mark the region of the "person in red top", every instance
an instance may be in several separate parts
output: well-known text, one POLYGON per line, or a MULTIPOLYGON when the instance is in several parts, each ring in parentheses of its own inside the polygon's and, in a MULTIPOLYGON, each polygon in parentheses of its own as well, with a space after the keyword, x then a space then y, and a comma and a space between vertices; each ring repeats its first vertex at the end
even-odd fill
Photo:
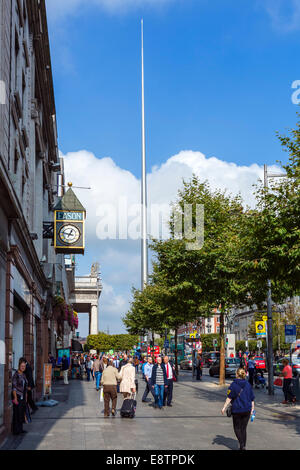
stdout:
POLYGON ((284 378, 283 379, 283 388, 284 398, 285 398, 282 404, 288 404, 289 400, 288 400, 290 396, 290 402, 294 403, 296 400, 296 398, 292 392, 291 388, 292 378, 292 368, 289 364, 289 360, 285 358, 282 362, 284 366, 282 373, 279 375, 284 378))

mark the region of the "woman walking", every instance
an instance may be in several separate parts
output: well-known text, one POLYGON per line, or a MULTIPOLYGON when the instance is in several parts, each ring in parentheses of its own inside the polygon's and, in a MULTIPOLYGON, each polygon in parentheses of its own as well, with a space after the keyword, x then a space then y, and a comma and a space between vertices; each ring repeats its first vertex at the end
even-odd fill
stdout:
POLYGON ((127 364, 122 367, 120 373, 121 379, 120 392, 123 393, 124 399, 128 398, 133 392, 134 394, 136 390, 135 381, 135 368, 133 364, 133 360, 132 358, 128 359, 128 360, 127 364))
POLYGON ((26 367, 26 363, 22 357, 19 362, 18 369, 15 373, 12 379, 12 392, 13 414, 12 431, 15 436, 22 433, 26 433, 28 431, 23 430, 23 423, 25 422, 25 418, 27 398, 27 394, 28 382, 25 373, 26 367))
POLYGON ((246 450, 246 442, 247 436, 246 431, 250 416, 254 409, 254 395, 253 390, 250 384, 246 379, 246 372, 243 368, 239 368, 236 373, 236 378, 229 387, 227 394, 228 396, 221 412, 224 416, 227 407, 232 403, 232 410, 233 426, 235 434, 239 442, 240 450, 246 450))
POLYGON ((289 360, 285 357, 282 361, 282 363, 284 367, 282 372, 279 377, 283 377, 283 386, 284 400, 281 404, 288 404, 290 399, 291 404, 296 402, 296 398, 291 389, 292 381, 292 368, 289 364, 289 360))

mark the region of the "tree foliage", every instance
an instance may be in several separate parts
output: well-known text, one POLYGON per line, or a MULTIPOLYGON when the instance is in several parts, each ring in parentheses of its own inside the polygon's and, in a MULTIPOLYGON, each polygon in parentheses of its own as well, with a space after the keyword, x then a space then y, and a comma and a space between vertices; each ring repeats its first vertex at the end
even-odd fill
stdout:
POLYGON ((87 345, 89 349, 94 349, 100 352, 107 352, 111 350, 118 351, 123 351, 132 350, 134 346, 138 344, 139 340, 138 336, 134 335, 127 334, 111 335, 106 334, 102 332, 98 332, 100 333, 96 335, 89 335, 87 338, 87 345))

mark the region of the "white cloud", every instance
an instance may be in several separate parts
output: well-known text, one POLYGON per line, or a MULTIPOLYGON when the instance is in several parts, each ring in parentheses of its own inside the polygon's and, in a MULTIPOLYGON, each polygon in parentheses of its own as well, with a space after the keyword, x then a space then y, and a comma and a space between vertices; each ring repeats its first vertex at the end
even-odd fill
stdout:
POLYGON ((136 9, 161 7, 176 0, 46 0, 47 12, 50 19, 59 19, 74 14, 80 14, 85 6, 94 6, 102 9, 110 13, 116 14, 125 13, 129 10, 136 9))
MULTIPOLYGON (((120 319, 128 310, 132 286, 139 287, 140 279, 140 241, 126 240, 98 240, 97 235, 97 226, 102 219, 96 214, 102 204, 110 204, 112 208, 108 216, 108 221, 113 222, 113 210, 118 207, 119 198, 127 198, 128 205, 140 203, 140 180, 130 172, 121 168, 109 157, 97 158, 93 153, 84 150, 64 155, 66 181, 72 181, 75 187, 74 191, 87 210, 87 253, 84 259, 76 258, 80 271, 80 263, 85 266, 83 272, 96 261, 100 263, 103 282, 103 291, 100 298, 99 315, 99 329, 106 330, 108 325, 111 333, 119 333, 125 331, 120 319), (92 190, 86 190, 76 189, 76 186, 92 187, 92 190)), ((241 194, 246 204, 254 206, 253 185, 263 178, 263 167, 256 164, 240 166, 234 163, 223 161, 215 157, 207 158, 200 152, 188 150, 182 151, 159 166, 153 167, 147 177, 148 182, 149 204, 168 204, 176 199, 178 190, 182 184, 182 179, 189 179, 193 173, 199 176, 202 181, 208 180, 213 189, 220 188, 234 194, 241 194)), ((87 334, 88 322, 81 316, 79 329, 82 334, 87 334)), ((279 167, 271 166, 270 171, 279 172, 279 167)))
MULTIPOLYGON (((67 176, 67 180, 71 180, 75 186, 91 187, 91 190, 84 190, 76 189, 76 193, 87 210, 87 235, 91 241, 101 239, 100 234, 104 240, 104 229, 110 229, 108 239, 119 239, 118 231, 122 228, 119 219, 120 214, 123 221, 129 224, 134 221, 134 216, 128 218, 125 212, 126 204, 129 209, 140 203, 140 181, 130 172, 121 168, 109 157, 98 158, 90 152, 84 150, 65 154, 65 172, 67 176)), ((240 193, 246 205, 254 206, 253 185, 263 178, 263 167, 256 164, 240 166, 234 163, 223 161, 215 157, 207 158, 200 152, 185 150, 170 158, 160 166, 154 167, 147 176, 148 186, 148 201, 150 211, 153 204, 163 204, 167 206, 176 200, 178 190, 182 184, 182 179, 189 179, 194 172, 203 181, 208 179, 213 189, 226 190, 235 195, 240 193)), ((104 256, 109 257, 109 253, 115 254, 111 247, 104 256)), ((275 166, 270 168, 273 172, 279 169, 275 166)), ((135 221, 139 224, 139 216, 135 221)))
POLYGON ((259 1, 257 4, 264 7, 271 19, 273 27, 281 32, 285 32, 285 33, 294 31, 300 29, 300 5, 299 0, 264 0, 264 2, 259 1))

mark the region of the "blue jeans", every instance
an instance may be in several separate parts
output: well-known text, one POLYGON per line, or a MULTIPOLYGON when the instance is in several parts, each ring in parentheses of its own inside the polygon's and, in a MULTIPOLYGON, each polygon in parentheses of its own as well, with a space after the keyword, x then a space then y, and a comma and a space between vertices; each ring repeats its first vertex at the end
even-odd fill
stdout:
POLYGON ((99 389, 100 388, 100 384, 102 373, 100 371, 96 371, 95 373, 96 383, 96 389, 99 389))
POLYGON ((87 377, 87 381, 91 381, 90 380, 91 369, 90 368, 86 368, 87 377))
POLYGON ((165 386, 163 385, 159 385, 155 384, 154 388, 155 394, 155 404, 159 406, 159 408, 162 408, 163 404, 164 396, 164 392, 165 386))

